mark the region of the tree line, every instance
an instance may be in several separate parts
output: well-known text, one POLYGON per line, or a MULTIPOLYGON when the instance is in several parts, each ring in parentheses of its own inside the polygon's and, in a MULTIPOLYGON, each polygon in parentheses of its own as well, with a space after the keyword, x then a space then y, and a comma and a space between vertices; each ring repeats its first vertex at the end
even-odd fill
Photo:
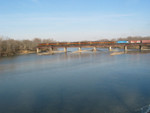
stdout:
POLYGON ((25 52, 27 53, 28 52, 35 52, 36 50, 37 45, 40 43, 43 43, 56 42, 52 39, 45 39, 35 38, 32 40, 18 40, 7 38, 8 39, 1 37, 0 38, 0 56, 12 56, 17 54, 21 54, 25 52))
POLYGON ((126 41, 137 40, 150 40, 150 36, 143 37, 141 36, 128 36, 130 37, 121 38, 123 37, 118 38, 108 39, 101 39, 97 41, 124 41, 128 40, 126 41))
POLYGON ((150 36, 145 37, 137 36, 130 36, 126 38, 118 38, 118 41, 126 40, 130 41, 133 40, 150 40, 150 36))

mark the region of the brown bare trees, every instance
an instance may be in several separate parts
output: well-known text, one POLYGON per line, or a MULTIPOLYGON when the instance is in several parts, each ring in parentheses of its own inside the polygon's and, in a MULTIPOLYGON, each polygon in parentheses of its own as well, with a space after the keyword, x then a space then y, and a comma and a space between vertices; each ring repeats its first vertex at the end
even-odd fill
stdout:
POLYGON ((10 56, 15 55, 24 51, 30 51, 34 52, 36 50, 36 46, 40 43, 44 42, 48 43, 49 42, 54 42, 54 40, 50 39, 43 39, 43 40, 39 38, 35 38, 32 40, 19 40, 9 39, 5 39, 2 37, 0 37, 0 56, 10 56))

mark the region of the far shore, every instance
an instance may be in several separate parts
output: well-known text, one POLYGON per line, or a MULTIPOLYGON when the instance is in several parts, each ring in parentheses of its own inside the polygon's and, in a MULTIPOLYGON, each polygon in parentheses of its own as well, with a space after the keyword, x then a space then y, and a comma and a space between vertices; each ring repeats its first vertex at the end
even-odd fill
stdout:
POLYGON ((23 50, 16 53, 11 52, 13 53, 1 53, 0 57, 5 57, 12 56, 19 55, 32 54, 37 52, 35 51, 27 50, 23 50))

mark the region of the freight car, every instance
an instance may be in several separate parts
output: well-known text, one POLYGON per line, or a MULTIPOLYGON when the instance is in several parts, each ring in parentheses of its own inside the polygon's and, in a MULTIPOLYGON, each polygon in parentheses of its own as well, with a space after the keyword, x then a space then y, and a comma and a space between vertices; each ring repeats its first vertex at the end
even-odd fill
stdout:
POLYGON ((115 43, 129 43, 129 41, 118 41, 115 43))
POLYGON ((128 41, 131 43, 141 43, 141 40, 130 40, 132 41, 128 41))
POLYGON ((150 43, 150 40, 141 40, 141 43, 150 43))

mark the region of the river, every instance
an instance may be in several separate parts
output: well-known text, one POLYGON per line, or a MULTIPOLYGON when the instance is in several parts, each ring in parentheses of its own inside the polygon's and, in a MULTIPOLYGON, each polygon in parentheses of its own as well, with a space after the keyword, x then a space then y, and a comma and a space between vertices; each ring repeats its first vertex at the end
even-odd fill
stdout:
POLYGON ((6 57, 0 58, 0 113, 134 113, 138 112, 141 107, 150 104, 150 52, 140 52, 136 51, 118 55, 110 55, 110 51, 103 49, 102 50, 95 52, 71 53, 73 52, 55 54, 53 55, 45 55, 41 56, 34 54, 23 55, 11 57, 6 57))

